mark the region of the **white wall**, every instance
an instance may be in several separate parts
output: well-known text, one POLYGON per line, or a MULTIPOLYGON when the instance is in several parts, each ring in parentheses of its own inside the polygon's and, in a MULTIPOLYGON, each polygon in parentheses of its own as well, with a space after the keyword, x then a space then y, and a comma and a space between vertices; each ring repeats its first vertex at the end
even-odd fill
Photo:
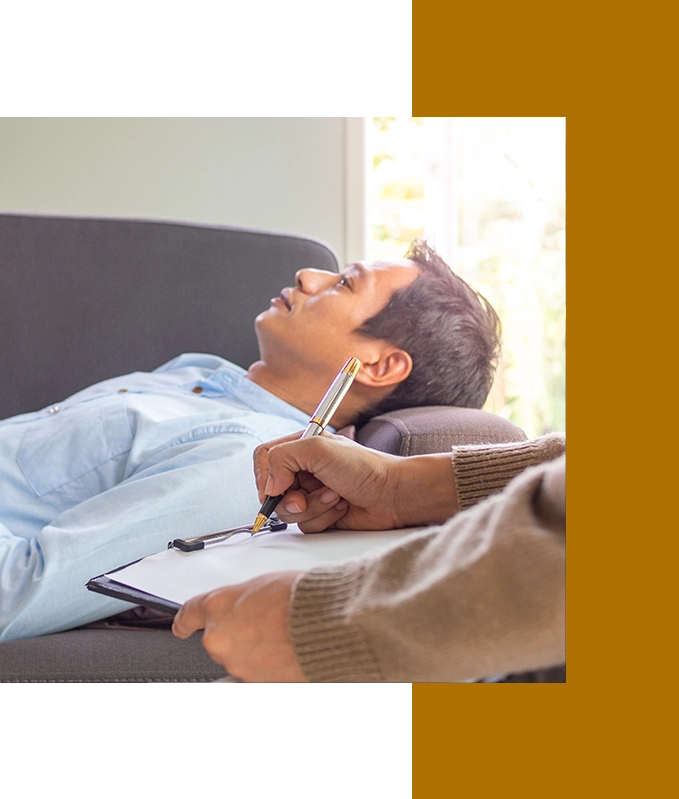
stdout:
POLYGON ((154 218, 255 227, 318 237, 336 249, 341 262, 365 256, 361 251, 361 201, 363 194, 357 162, 361 159, 361 120, 336 117, 315 118, 0 118, 0 211, 14 211, 154 218))

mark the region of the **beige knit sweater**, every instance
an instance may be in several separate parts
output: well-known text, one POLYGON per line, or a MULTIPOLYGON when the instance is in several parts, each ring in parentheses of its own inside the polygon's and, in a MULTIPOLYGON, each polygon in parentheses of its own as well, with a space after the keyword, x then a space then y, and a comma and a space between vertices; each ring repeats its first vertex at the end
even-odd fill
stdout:
POLYGON ((463 511, 444 524, 409 536, 389 548, 340 563, 316 567, 302 574, 296 583, 290 606, 289 629, 299 662, 309 681, 397 681, 408 682, 468 680, 550 666, 565 662, 565 437, 555 434, 531 441, 513 444, 456 447, 452 457, 459 503, 463 511))

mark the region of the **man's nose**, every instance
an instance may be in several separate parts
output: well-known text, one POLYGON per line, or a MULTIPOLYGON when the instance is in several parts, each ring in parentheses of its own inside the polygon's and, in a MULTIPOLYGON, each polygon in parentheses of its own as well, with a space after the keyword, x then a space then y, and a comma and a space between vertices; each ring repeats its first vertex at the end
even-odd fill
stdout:
POLYGON ((310 268, 300 270, 295 274, 296 285, 303 293, 312 295, 317 293, 330 285, 338 279, 337 275, 327 271, 310 268))

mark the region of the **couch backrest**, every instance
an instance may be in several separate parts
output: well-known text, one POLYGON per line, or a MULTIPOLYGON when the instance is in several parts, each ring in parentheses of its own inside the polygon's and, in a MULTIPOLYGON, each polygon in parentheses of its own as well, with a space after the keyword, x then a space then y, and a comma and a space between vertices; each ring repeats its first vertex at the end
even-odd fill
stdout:
POLYGON ((325 243, 306 237, 230 227, 138 220, 0 214, 0 418, 46 407, 99 380, 137 370, 150 370, 182 352, 206 352, 220 355, 246 368, 258 357, 254 318, 284 286, 293 285, 295 272, 304 266, 338 271, 337 256, 325 243))

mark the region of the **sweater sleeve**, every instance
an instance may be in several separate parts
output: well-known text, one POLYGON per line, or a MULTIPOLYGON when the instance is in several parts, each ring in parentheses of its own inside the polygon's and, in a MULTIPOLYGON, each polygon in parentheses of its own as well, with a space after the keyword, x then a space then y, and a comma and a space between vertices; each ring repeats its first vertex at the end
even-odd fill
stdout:
POLYGON ((310 681, 458 681, 551 666, 565 661, 565 454, 556 460, 524 471, 501 493, 455 516, 443 525, 415 533, 392 547, 341 563, 315 567, 298 577, 291 601, 289 623, 291 637, 302 670, 310 681))
POLYGON ((553 460, 565 453, 565 435, 558 433, 553 433, 536 439, 517 443, 474 445, 459 446, 453 449, 453 464, 459 507, 463 510, 485 499, 490 495, 501 492, 513 478, 530 466, 553 460))

